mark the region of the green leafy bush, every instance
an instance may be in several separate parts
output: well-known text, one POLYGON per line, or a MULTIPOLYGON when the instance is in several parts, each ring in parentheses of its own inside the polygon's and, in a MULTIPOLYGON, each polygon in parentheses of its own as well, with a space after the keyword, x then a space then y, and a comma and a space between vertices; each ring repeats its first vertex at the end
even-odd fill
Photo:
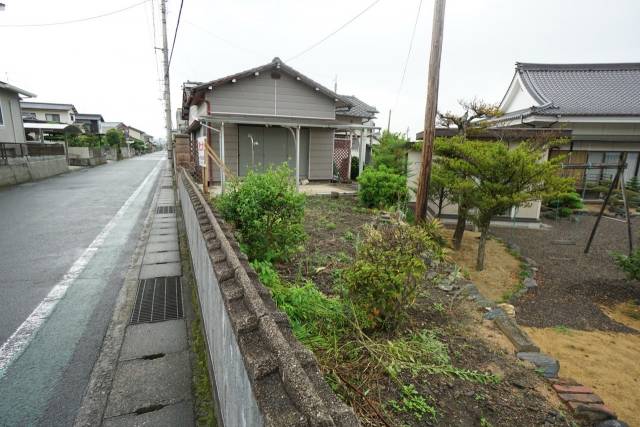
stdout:
POLYGON ((406 203, 408 193, 406 177, 396 173, 391 169, 385 166, 380 166, 376 168, 366 168, 358 179, 360 186, 358 193, 360 199, 363 204, 368 207, 383 208, 406 203))
POLYGON ((614 253, 613 256, 616 263, 627 275, 628 278, 632 280, 640 280, 640 249, 639 249, 629 255, 626 255, 618 253, 614 253))
POLYGON ((391 328, 398 326, 405 320, 408 310, 414 303, 427 270, 427 263, 434 259, 443 259, 443 249, 433 240, 423 228, 404 224, 387 224, 377 228, 369 227, 365 228, 363 241, 359 246, 354 263, 344 271, 343 276, 347 290, 352 300, 366 312, 374 327, 391 328))
POLYGON ((296 251, 306 237, 303 226, 305 195, 297 192, 292 176, 292 171, 288 166, 283 165, 277 168, 270 168, 264 173, 249 172, 243 181, 230 182, 228 191, 218 198, 215 203, 225 219, 233 223, 239 231, 241 244, 246 248, 249 259, 274 260, 286 258, 296 251))
POLYGON ((84 134, 80 134, 82 135, 73 136, 69 138, 68 145, 71 147, 95 147, 99 146, 100 141, 98 136, 94 135, 84 134))
POLYGON ((376 168, 383 166, 390 169, 397 174, 406 176, 407 172, 407 154, 409 145, 409 141, 399 133, 392 133, 384 130, 378 144, 373 146, 373 166, 376 168))
POLYGON ((546 200, 545 201, 546 206, 552 209, 560 217, 567 217, 571 215, 575 209, 582 209, 584 206, 581 196, 575 192, 569 192, 565 193, 562 193, 546 200))

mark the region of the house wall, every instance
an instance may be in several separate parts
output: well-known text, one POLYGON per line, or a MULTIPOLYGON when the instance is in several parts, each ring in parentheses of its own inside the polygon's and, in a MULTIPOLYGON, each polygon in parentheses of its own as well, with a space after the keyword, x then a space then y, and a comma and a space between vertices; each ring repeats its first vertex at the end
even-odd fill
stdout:
POLYGON ((2 89, 0 89, 0 107, 2 110, 3 123, 0 127, 0 143, 25 143, 25 133, 24 131, 18 94, 14 92, 2 89))
POLYGON ((38 109, 22 108, 23 113, 35 113, 36 119, 46 121, 46 114, 58 114, 60 117, 60 123, 73 124, 74 120, 72 116, 73 112, 70 110, 64 111, 66 110, 44 109, 38 109))
POLYGON ((519 76, 517 73, 511 84, 504 99, 500 107, 501 110, 506 113, 517 111, 529 108, 533 106, 539 106, 539 103, 535 101, 535 100, 523 86, 519 76))
MULTIPOLYGON (((224 133, 225 163, 230 170, 236 175, 238 175, 238 126, 235 124, 224 124, 224 133)), ((211 162, 209 176, 211 181, 220 181, 220 169, 215 163, 211 162)), ((219 135, 216 131, 211 131, 211 142, 213 150, 217 153, 220 153, 219 135)))
POLYGON ((312 128, 310 131, 309 156, 309 180, 329 180, 333 178, 333 141, 334 131, 330 129, 312 128))
POLYGON ((216 88, 211 92, 207 92, 207 98, 211 104, 211 111, 215 113, 230 113, 275 116, 304 117, 311 118, 335 119, 335 101, 285 73, 280 73, 281 79, 272 79, 270 71, 255 77, 240 79, 235 83, 229 83, 216 88))

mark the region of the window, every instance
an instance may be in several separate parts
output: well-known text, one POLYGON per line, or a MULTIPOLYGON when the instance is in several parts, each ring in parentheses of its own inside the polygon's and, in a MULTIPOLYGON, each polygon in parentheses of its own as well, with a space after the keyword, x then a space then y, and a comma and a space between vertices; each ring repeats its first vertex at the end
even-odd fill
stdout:
POLYGON ((60 114, 47 114, 49 113, 45 114, 46 121, 50 122, 54 122, 59 123, 60 121, 60 114))

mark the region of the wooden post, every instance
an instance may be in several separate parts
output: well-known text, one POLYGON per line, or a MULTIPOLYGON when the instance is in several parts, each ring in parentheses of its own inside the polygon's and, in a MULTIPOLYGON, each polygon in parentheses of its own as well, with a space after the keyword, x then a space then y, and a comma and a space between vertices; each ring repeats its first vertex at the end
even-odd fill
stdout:
POLYGON ((442 48, 443 31, 446 0, 436 0, 434 6, 433 24, 429 68, 427 96, 424 125, 423 144, 420 173, 418 179, 418 188, 416 198, 416 219, 419 221, 426 219, 433 147, 433 142, 435 135, 435 124, 437 109, 440 63, 442 48))

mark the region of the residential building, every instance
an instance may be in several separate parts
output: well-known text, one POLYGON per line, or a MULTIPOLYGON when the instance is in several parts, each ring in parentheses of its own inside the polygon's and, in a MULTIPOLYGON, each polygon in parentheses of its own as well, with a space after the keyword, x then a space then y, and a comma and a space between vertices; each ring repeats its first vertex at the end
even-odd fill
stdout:
POLYGON ((85 133, 96 134, 101 134, 102 128, 102 124, 104 123, 104 119, 101 114, 93 114, 79 113, 75 115, 75 124, 80 125, 84 128, 85 133))
MULTIPOLYGON (((208 144, 234 175, 244 176, 251 169, 263 170, 266 166, 287 163, 296 171, 298 179, 321 180, 333 180, 337 171, 350 168, 351 148, 349 139, 343 146, 334 145, 335 135, 354 134, 368 140, 374 128, 375 108, 354 97, 340 95, 318 83, 282 62, 277 56, 269 63, 204 83, 187 82, 183 87, 182 119, 187 121, 187 128, 192 144, 201 147, 198 162, 201 166, 205 160, 204 144, 208 144)), ((224 177, 216 164, 209 158, 209 182, 220 182, 224 177)))
POLYGON ((26 141, 23 123, 20 103, 21 99, 20 96, 29 97, 34 97, 37 95, 4 82, 0 81, 0 143, 23 143, 26 141))
POLYGON ((25 133, 27 141, 52 142, 58 142, 64 139, 64 132, 81 133, 81 129, 74 126, 77 110, 73 104, 31 102, 21 101, 21 107, 25 133))
MULTIPOLYGON (((571 142, 552 151, 549 156, 567 155, 566 162, 574 164, 595 163, 617 164, 622 153, 627 152, 627 167, 625 173, 625 180, 638 175, 640 166, 640 63, 550 64, 516 63, 516 69, 508 89, 500 104, 504 116, 493 120, 494 126, 569 129, 572 133, 571 142)), ((579 187, 601 180, 610 179, 615 172, 613 168, 604 170, 588 170, 576 176, 579 187)))

